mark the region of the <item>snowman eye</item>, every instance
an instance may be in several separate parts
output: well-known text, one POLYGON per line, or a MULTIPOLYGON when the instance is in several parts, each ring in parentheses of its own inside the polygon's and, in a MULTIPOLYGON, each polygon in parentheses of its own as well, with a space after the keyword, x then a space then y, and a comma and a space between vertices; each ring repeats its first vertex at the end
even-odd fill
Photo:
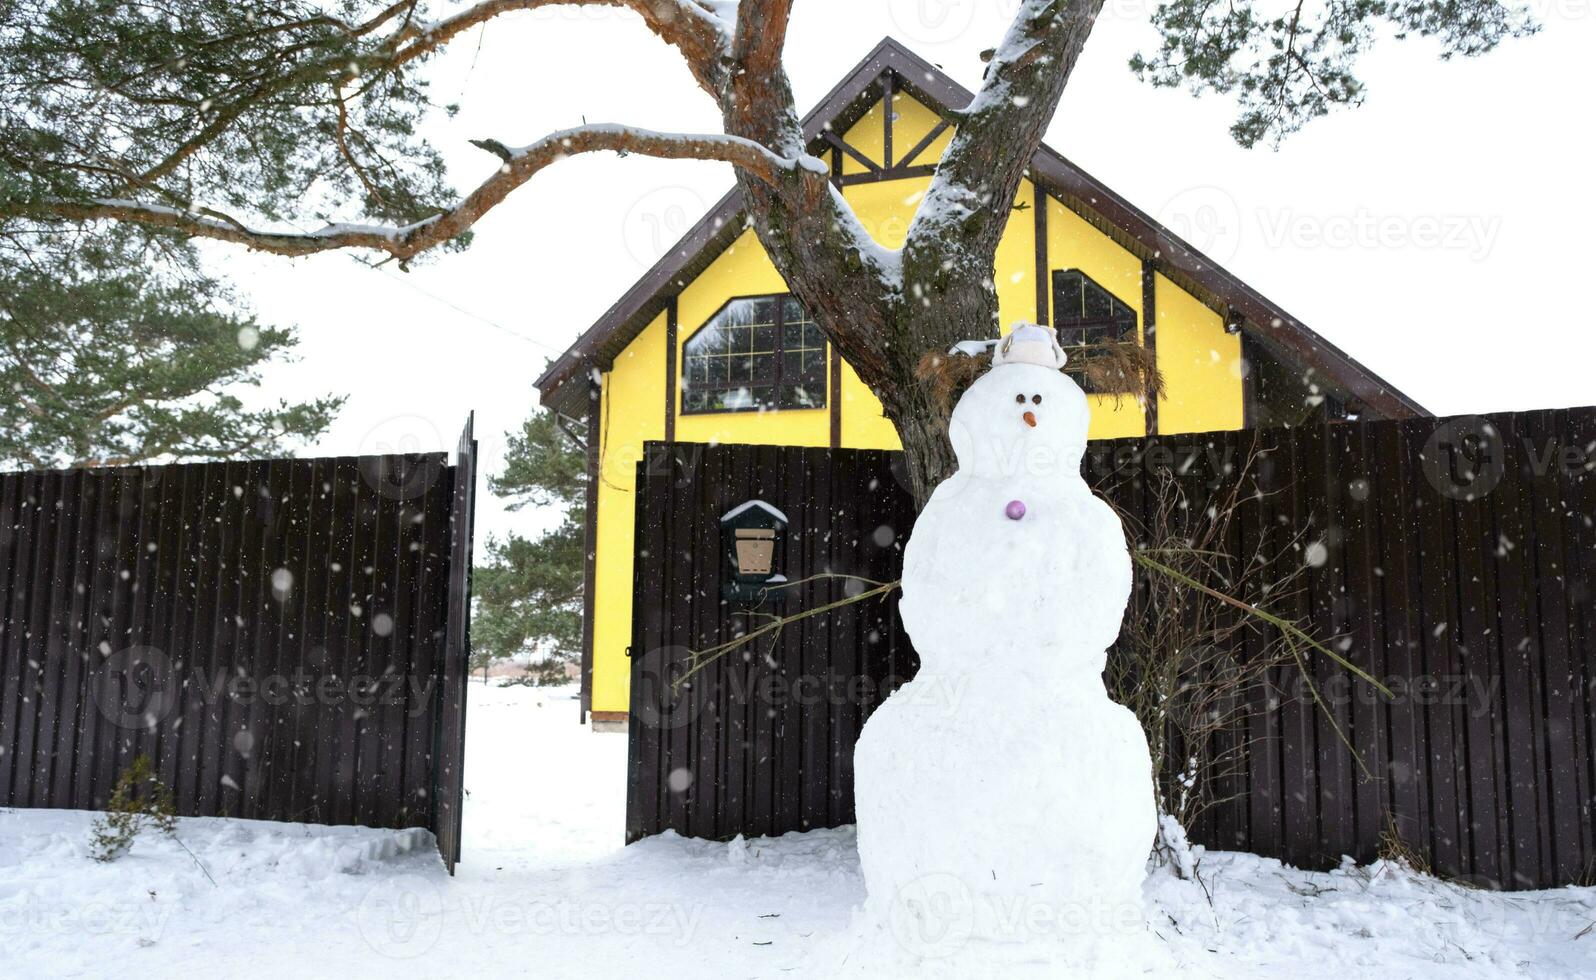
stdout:
POLYGON ((1042 395, 1038 394, 1032 397, 1033 404, 1039 405, 1042 400, 1042 395))
POLYGON ((1025 396, 1022 394, 1016 394, 1016 404, 1023 404, 1025 401, 1025 396))

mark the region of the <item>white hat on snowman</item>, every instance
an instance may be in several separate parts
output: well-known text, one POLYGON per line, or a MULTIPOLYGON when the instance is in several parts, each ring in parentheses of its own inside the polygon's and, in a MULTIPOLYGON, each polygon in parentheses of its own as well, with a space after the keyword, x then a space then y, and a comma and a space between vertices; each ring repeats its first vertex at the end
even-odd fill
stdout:
POLYGON ((1069 359, 1051 329, 1033 323, 1018 322, 1007 336, 997 343, 994 349, 992 363, 994 368, 1007 364, 1032 364, 1055 370, 1062 370, 1069 359))

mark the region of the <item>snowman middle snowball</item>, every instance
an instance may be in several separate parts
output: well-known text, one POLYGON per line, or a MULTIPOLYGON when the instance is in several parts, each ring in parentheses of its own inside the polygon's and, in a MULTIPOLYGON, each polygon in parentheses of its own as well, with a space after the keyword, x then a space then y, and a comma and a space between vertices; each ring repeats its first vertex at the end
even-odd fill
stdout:
POLYGON ((933 492, 905 549, 901 611, 924 666, 941 667, 941 650, 982 651, 987 665, 1055 678, 1061 669, 1075 676, 1096 676, 1103 668, 1104 651, 1116 639, 1131 585, 1131 566, 1117 514, 1091 491, 1080 475, 1091 414, 1083 391, 1061 371, 1029 362, 1000 363, 969 386, 952 413, 949 430, 959 469, 933 492), (1024 518, 1014 519, 1009 504, 1020 502, 1024 518))

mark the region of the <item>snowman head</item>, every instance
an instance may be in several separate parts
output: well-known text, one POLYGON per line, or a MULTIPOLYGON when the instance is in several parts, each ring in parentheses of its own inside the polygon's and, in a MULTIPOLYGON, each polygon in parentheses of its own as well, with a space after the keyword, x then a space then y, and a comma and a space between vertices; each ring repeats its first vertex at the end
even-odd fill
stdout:
POLYGON ((990 479, 1054 481, 1067 476, 1080 477, 1080 464, 1085 451, 1090 417, 1087 399, 1079 387, 1058 369, 1031 362, 1000 362, 970 385, 959 400, 949 422, 950 437, 962 473, 990 479))

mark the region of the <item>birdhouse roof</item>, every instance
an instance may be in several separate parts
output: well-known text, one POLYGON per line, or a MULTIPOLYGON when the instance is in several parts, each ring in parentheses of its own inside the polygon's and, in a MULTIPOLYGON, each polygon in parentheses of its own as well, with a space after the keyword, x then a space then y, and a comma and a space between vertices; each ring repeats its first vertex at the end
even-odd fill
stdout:
POLYGON ((722 524, 737 524, 741 526, 776 526, 785 527, 791 523, 785 513, 767 502, 755 499, 744 502, 725 513, 720 519, 722 524))

